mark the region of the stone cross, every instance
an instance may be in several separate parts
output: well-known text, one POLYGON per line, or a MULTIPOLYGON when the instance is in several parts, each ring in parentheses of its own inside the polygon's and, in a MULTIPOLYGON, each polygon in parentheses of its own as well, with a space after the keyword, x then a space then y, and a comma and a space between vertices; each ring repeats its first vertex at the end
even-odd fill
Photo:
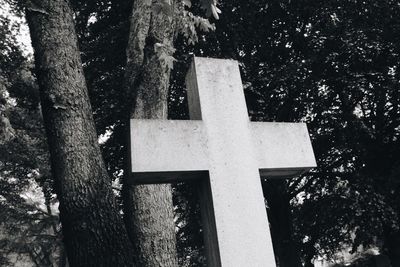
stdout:
POLYGON ((301 123, 250 122, 248 115, 237 61, 195 57, 186 79, 188 97, 190 120, 131 120, 131 158, 132 174, 130 179, 131 183, 163 183, 188 179, 199 179, 200 203, 202 212, 204 236, 208 266, 213 267, 269 267, 276 266, 274 256, 260 176, 272 178, 286 178, 296 176, 316 166, 315 160, 306 125, 301 123))

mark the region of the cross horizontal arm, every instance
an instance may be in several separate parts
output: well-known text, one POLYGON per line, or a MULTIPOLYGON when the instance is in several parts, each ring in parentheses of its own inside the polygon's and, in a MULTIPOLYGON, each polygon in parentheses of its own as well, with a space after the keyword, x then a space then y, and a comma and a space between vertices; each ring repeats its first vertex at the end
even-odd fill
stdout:
POLYGON ((132 119, 130 124, 131 132, 131 160, 133 183, 156 183, 169 182, 170 179, 176 180, 180 177, 185 178, 195 176, 209 170, 208 156, 208 143, 202 121, 188 120, 142 120, 132 119))
POLYGON ((271 178, 288 178, 296 176, 316 166, 316 163, 306 124, 304 123, 287 123, 265 122, 250 122, 255 151, 261 176, 271 178))

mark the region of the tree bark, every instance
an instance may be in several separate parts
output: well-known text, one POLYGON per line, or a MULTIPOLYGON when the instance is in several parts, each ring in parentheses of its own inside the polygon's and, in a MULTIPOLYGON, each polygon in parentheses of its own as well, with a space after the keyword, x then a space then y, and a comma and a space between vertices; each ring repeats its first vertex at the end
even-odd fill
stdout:
MULTIPOLYGON (((126 86, 129 100, 133 106, 131 110, 131 117, 138 119, 167 119, 167 102, 170 72, 167 66, 162 63, 155 49, 161 46, 168 55, 172 56, 172 52, 175 25, 173 12, 175 5, 172 0, 169 12, 161 11, 155 6, 163 1, 137 0, 134 4, 132 14, 129 41, 127 49, 126 86)), ((154 185, 138 185, 134 186, 124 183, 123 187, 124 209, 125 221, 131 240, 135 240, 135 261, 138 266, 149 267, 174 267, 178 265, 177 260, 176 241, 172 197, 172 190, 170 184, 154 185)), ((130 175, 128 167, 126 175, 130 175)))
POLYGON ((303 244, 304 266, 305 267, 314 267, 314 259, 317 254, 314 246, 313 237, 311 237, 311 241, 310 239, 307 243, 303 244))
POLYGON ((264 195, 267 200, 268 206, 268 216, 270 223, 271 235, 276 259, 278 267, 300 267, 302 266, 297 247, 293 239, 293 230, 289 199, 287 191, 286 180, 270 180, 265 183, 263 187, 264 195))
POLYGON ((398 266, 400 266, 400 232, 391 230, 393 231, 388 230, 385 236, 384 249, 384 250, 388 257, 393 267, 398 266))
POLYGON ((130 242, 112 192, 111 183, 104 164, 99 147, 81 61, 79 53, 72 11, 68 1, 62 0, 44 0, 27 3, 26 13, 35 55, 36 72, 40 89, 40 95, 44 121, 50 151, 52 172, 55 180, 56 191, 60 202, 60 216, 68 259, 71 266, 133 266, 132 246, 130 242))

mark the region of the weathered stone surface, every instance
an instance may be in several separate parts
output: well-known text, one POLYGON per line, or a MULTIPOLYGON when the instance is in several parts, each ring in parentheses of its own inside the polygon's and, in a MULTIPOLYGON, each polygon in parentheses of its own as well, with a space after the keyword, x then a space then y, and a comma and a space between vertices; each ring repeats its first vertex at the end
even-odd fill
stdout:
POLYGON ((316 166, 314 155, 309 136, 306 124, 302 123, 287 123, 265 122, 251 122, 251 132, 253 136, 253 145, 255 149, 257 161, 261 176, 265 176, 269 178, 288 178, 296 176, 316 166))
POLYGON ((316 166, 315 160, 305 124, 285 123, 272 123, 250 122, 248 116, 238 65, 236 61, 204 58, 195 58, 187 77, 189 108, 191 121, 131 120, 132 164, 133 182, 142 183, 167 182, 177 178, 196 177, 207 180, 202 187, 203 199, 211 203, 205 207, 203 213, 208 214, 206 235, 214 235, 214 239, 205 239, 208 250, 209 266, 233 267, 237 266, 272 267, 275 263, 271 239, 268 229, 268 221, 262 192, 260 174, 270 177, 291 177, 316 166), (214 245, 213 241, 218 243, 217 250, 214 245))
POLYGON ((184 121, 162 120, 132 120, 131 128, 132 140, 134 139, 132 146, 132 172, 152 172, 175 171, 208 170, 209 168, 208 159, 207 138, 202 121, 184 121))
POLYGON ((177 121, 169 120, 131 120, 131 153, 133 178, 137 184, 168 182, 173 180, 197 177, 200 172, 209 170, 208 143, 206 134, 202 121, 186 120, 177 121))

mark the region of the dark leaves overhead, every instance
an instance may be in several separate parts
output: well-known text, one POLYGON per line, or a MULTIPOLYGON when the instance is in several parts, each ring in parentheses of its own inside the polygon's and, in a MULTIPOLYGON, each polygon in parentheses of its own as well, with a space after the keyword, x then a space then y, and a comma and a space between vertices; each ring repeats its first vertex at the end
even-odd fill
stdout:
MULTIPOLYGON (((185 6, 194 14, 202 14, 202 8, 219 20, 212 19, 216 27, 216 32, 197 32, 198 44, 188 43, 184 37, 177 38, 173 76, 171 81, 169 110, 171 118, 187 118, 185 98, 184 79, 190 54, 237 59, 240 63, 248 107, 252 120, 264 121, 304 121, 308 123, 319 167, 312 172, 289 183, 297 240, 301 247, 303 258, 308 259, 320 255, 331 256, 345 245, 356 246, 379 245, 382 252, 391 252, 388 237, 399 232, 400 196, 400 92, 399 88, 400 48, 400 8, 398 1, 350 0, 283 1, 237 0, 217 2, 223 14, 219 17, 214 0, 184 1, 185 6)), ((74 0, 76 26, 98 134, 113 133, 102 146, 109 171, 117 176, 123 168, 125 135, 123 121, 124 111, 123 77, 131 1, 92 1, 74 0)), ((0 39, 0 65, 3 84, 13 82, 9 92, 17 99, 17 106, 29 110, 37 105, 37 90, 28 76, 14 81, 15 68, 21 65, 23 60, 14 39, 0 39)), ((193 193, 182 185, 174 200, 181 205, 177 210, 182 228, 179 233, 182 259, 190 253, 190 264, 200 266, 202 262, 199 252, 202 247, 197 224, 193 220, 199 216, 196 204, 184 201, 194 199, 193 193)), ((39 161, 29 149, 19 139, 9 151, 15 152, 27 149, 25 155, 16 154, 14 170, 27 173, 39 161)), ((27 120, 33 123, 32 114, 9 115, 10 122, 15 125, 27 120)), ((208 21, 197 18, 197 25, 204 30, 214 28, 208 21)), ((9 27, 0 27, 0 36, 9 36, 9 27)), ((194 28, 182 26, 190 37, 194 28)))
MULTIPOLYGON (((391 250, 385 243, 388 235, 398 232, 400 205, 399 167, 400 163, 400 92, 399 88, 400 46, 400 7, 397 1, 355 1, 222 1, 220 7, 224 13, 216 24, 216 32, 203 35, 193 51, 198 55, 236 58, 240 63, 249 112, 253 120, 278 121, 307 121, 319 167, 313 172, 291 182, 290 187, 298 239, 303 251, 303 256, 332 255, 346 244, 354 247, 374 245, 381 246, 382 252, 391 250)), ((178 75, 173 87, 178 93, 181 89, 178 75)), ((178 94, 171 98, 174 103, 180 103, 183 96, 178 94)), ((175 55, 178 60, 185 60, 185 55, 175 55)), ((174 114, 183 114, 180 110, 171 109, 174 114)), ((185 64, 180 64, 183 73, 185 64)), ((178 52, 188 48, 177 48, 178 52)))

